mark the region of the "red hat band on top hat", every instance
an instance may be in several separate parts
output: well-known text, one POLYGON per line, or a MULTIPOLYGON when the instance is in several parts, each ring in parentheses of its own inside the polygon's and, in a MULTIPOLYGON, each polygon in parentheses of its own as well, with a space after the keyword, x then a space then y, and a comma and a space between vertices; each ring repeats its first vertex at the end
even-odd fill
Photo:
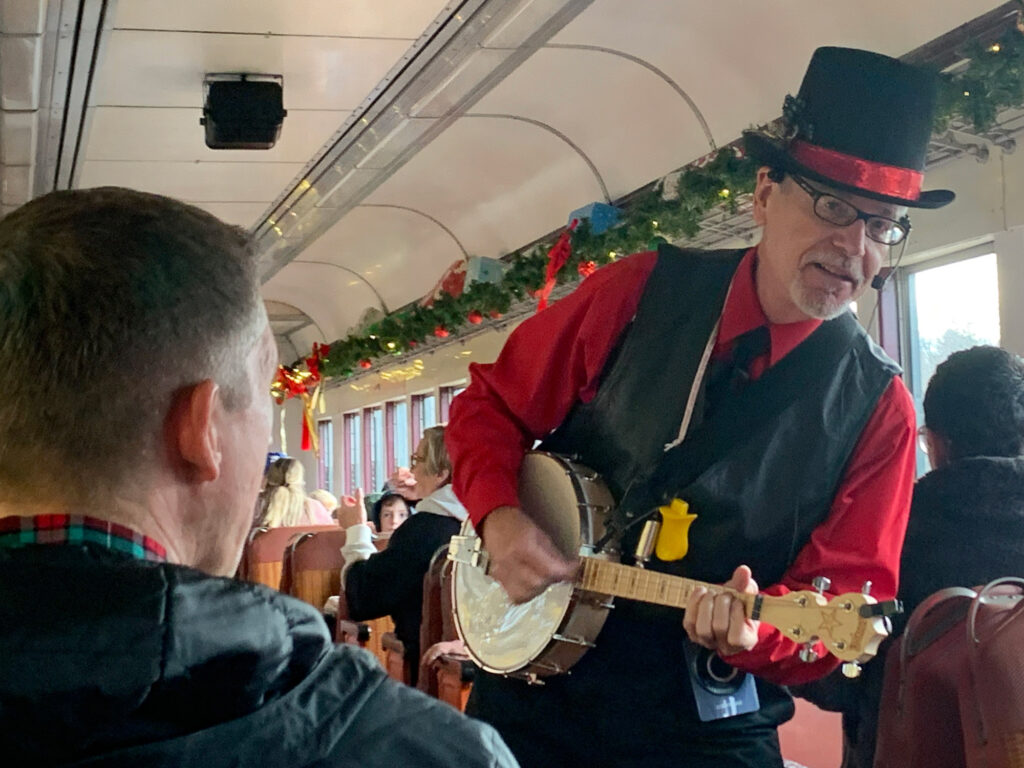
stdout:
POLYGON ((882 195, 910 200, 919 200, 923 179, 923 172, 864 159, 798 140, 790 145, 789 150, 793 159, 807 168, 844 184, 875 192, 882 195))

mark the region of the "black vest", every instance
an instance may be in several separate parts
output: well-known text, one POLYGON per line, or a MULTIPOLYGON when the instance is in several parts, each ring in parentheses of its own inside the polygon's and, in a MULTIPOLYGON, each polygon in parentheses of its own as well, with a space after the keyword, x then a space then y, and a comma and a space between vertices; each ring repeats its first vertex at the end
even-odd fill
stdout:
POLYGON ((623 548, 629 553, 640 526, 628 526, 653 507, 675 496, 686 500, 698 517, 689 530, 690 551, 683 560, 668 565, 653 561, 652 567, 711 582, 725 582, 739 563, 747 563, 761 585, 776 583, 817 526, 827 515, 848 459, 877 402, 900 369, 870 339, 849 312, 823 324, 785 358, 716 409, 711 420, 695 419, 683 443, 666 451, 666 445, 675 440, 703 351, 721 313, 733 274, 742 257, 743 251, 695 252, 662 245, 631 325, 623 333, 602 373, 597 394, 590 403, 578 403, 562 425, 544 442, 543 449, 573 455, 603 475, 620 503, 616 526, 628 529, 623 548))

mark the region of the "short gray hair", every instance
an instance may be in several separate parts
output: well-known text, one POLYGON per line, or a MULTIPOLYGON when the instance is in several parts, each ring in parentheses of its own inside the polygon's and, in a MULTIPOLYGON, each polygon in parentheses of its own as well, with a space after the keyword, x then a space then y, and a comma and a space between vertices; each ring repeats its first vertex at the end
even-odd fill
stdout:
POLYGON ((445 484, 451 481, 452 466, 445 442, 445 425, 439 425, 427 428, 422 432, 423 458, 423 463, 430 475, 439 475, 445 472, 449 473, 445 484))
POLYGON ((145 471, 160 449, 159 434, 175 392, 207 378, 219 383, 228 409, 247 406, 249 386, 245 363, 262 316, 255 259, 248 234, 196 208, 165 197, 119 188, 53 192, 29 203, 0 220, 0 472, 0 501, 80 500, 93 491, 111 491, 133 475, 145 471))

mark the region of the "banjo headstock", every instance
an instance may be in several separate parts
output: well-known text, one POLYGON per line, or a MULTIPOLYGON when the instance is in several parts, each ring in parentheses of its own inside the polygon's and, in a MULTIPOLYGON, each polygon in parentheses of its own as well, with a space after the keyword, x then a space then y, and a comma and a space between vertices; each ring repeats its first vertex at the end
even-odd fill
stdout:
POLYGON ((889 635, 888 616, 902 611, 898 601, 879 602, 869 595, 855 592, 843 594, 828 600, 817 592, 806 590, 779 596, 764 595, 759 618, 777 628, 788 638, 800 643, 821 642, 831 654, 845 662, 865 662, 876 654, 881 641, 889 635))

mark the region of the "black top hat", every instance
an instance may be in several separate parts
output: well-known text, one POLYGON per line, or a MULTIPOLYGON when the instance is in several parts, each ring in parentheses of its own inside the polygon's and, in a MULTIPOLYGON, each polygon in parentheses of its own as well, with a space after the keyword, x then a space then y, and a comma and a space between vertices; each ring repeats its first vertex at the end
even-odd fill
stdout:
POLYGON ((937 75, 880 54, 850 48, 824 47, 815 50, 797 97, 787 96, 783 110, 786 136, 776 138, 760 131, 743 132, 747 153, 758 162, 873 199, 914 208, 941 208, 956 197, 951 190, 920 191, 937 95, 937 75))

